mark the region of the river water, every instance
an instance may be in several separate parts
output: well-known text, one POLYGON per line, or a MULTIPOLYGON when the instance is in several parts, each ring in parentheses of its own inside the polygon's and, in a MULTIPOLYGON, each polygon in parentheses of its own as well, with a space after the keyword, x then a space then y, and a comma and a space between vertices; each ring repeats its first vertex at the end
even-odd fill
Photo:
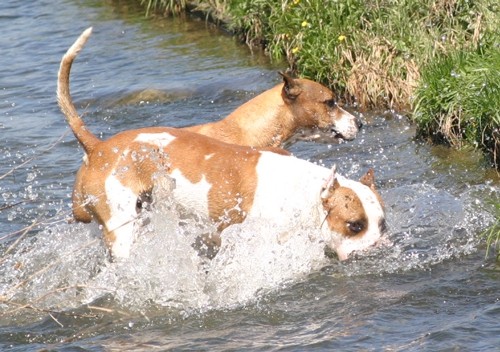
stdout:
POLYGON ((359 114, 366 124, 356 141, 334 145, 299 142, 289 148, 296 156, 329 166, 335 163, 341 173, 356 179, 372 166, 386 207, 392 244, 342 262, 324 257, 321 246, 310 239, 305 228, 283 245, 271 244, 272 225, 257 222, 235 227, 228 233, 225 246, 206 271, 185 238, 197 231, 199 223, 178 228, 178 215, 170 207, 151 215, 156 233, 139 239, 129 262, 109 263, 97 226, 69 223, 71 188, 83 154, 58 109, 55 98, 56 76, 60 57, 85 27, 94 26, 94 33, 72 70, 72 94, 89 128, 103 138, 125 129, 157 125, 182 126, 221 118, 243 102, 280 81, 276 72, 283 66, 273 66, 259 53, 252 53, 233 38, 197 19, 144 19, 138 9, 124 1, 42 0, 33 2, 6 1, 0 4, 0 186, 0 350, 19 351, 55 350, 60 351, 234 350, 473 351, 500 350, 500 268, 490 253, 488 257, 482 233, 495 219, 493 201, 500 201, 499 178, 473 151, 453 151, 414 140, 415 129, 406 119, 393 112, 359 114))

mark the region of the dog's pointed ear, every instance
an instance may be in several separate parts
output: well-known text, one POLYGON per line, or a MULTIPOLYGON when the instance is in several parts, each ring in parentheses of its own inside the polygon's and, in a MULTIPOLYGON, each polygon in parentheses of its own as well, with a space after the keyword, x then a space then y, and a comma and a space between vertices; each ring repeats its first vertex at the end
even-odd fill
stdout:
POLYGON ((324 201, 328 200, 333 194, 335 190, 339 188, 340 184, 337 178, 336 168, 335 164, 332 168, 330 176, 325 182, 322 188, 321 193, 321 199, 324 201))
POLYGON ((379 193, 376 188, 375 183, 374 171, 373 168, 370 168, 365 175, 360 178, 360 182, 368 187, 374 192, 382 207, 384 207, 384 203, 379 193))
POLYGON ((360 182, 365 185, 372 189, 375 189, 375 181, 374 172, 373 168, 371 168, 366 172, 367 173, 360 178, 360 182))
POLYGON ((296 79, 295 79, 288 74, 284 72, 279 72, 279 73, 283 78, 284 85, 282 91, 282 96, 284 100, 295 100, 302 91, 296 79))

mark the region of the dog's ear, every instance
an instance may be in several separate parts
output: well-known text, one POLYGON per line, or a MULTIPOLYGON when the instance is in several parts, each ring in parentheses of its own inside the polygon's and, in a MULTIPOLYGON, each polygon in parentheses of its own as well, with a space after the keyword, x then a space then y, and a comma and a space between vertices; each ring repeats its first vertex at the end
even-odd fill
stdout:
POLYGON ((336 166, 335 164, 332 168, 330 177, 327 179, 322 187, 321 194, 321 198, 324 202, 326 201, 333 195, 334 191, 340 187, 340 184, 337 178, 336 170, 336 166))
POLYGON ((368 187, 374 192, 382 207, 384 207, 384 203, 380 195, 375 186, 375 181, 374 172, 373 168, 370 168, 365 175, 360 178, 360 182, 368 187))
POLYGON ((374 172, 373 168, 371 168, 366 172, 367 173, 360 178, 360 182, 365 185, 374 190, 375 188, 375 183, 374 172))
POLYGON ((283 99, 286 100, 295 100, 302 91, 297 81, 292 77, 288 74, 284 72, 279 72, 279 73, 283 78, 284 84, 282 92, 283 99))

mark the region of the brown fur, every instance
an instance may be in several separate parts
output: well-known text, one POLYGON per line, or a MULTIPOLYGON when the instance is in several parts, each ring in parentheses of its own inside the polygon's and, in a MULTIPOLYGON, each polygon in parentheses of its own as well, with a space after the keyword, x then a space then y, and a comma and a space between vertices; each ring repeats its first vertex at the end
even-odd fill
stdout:
POLYGON ((380 195, 375 186, 375 180, 374 171, 371 167, 363 177, 361 177, 360 182, 370 188, 375 194, 378 200, 381 204, 384 207, 384 203, 381 196, 380 195))
MULTIPOLYGON (((352 189, 340 186, 339 182, 335 180, 333 185, 329 192, 329 197, 324 199, 323 200, 323 206, 327 212, 327 221, 330 229, 347 237, 351 237, 358 236, 362 237, 367 230, 368 220, 363 209, 363 205, 360 200, 352 189), (358 232, 353 230, 358 224, 363 230, 358 232), (360 214, 364 214, 361 218, 360 214), (349 223, 349 227, 345 225, 349 223)), ((363 177, 367 177, 366 173, 363 177)))

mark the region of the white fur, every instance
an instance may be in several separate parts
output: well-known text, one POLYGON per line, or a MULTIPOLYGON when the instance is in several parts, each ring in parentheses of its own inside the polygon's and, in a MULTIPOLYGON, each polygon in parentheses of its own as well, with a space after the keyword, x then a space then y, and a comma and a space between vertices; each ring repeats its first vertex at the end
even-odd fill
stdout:
POLYGON ((258 184, 252 208, 247 218, 267 218, 279 224, 298 217, 302 219, 319 219, 321 212, 320 191, 323 183, 329 175, 330 170, 303 160, 292 157, 284 157, 271 152, 262 152, 257 167, 257 174, 258 184))
POLYGON ((139 142, 151 144, 155 145, 161 148, 165 147, 173 141, 176 137, 166 132, 161 132, 163 133, 141 133, 137 135, 137 136, 134 140, 135 142, 139 142))
POLYGON ((332 170, 319 166, 303 160, 290 157, 285 158, 270 152, 263 152, 257 167, 258 185, 252 209, 246 218, 260 218, 269 219, 278 225, 285 225, 291 221, 298 220, 302 223, 321 228, 322 234, 331 248, 335 248, 340 260, 346 259, 351 252, 367 248, 377 243, 380 238, 379 220, 384 218, 384 213, 382 207, 375 194, 371 189, 362 183, 347 179, 339 175, 335 176, 341 186, 351 188, 361 200, 368 219, 368 228, 365 234, 360 237, 348 238, 332 231, 325 225, 321 226, 323 220, 326 215, 322 205, 320 194, 325 181, 330 177, 332 170))
POLYGON ((365 249, 376 244, 381 239, 379 225, 379 220, 384 218, 384 212, 382 206, 373 191, 368 187, 360 183, 348 179, 342 178, 339 182, 341 186, 349 187, 355 192, 363 204, 364 210, 368 218, 368 228, 364 235, 360 237, 356 236, 352 238, 347 238, 343 236, 333 236, 330 241, 330 248, 336 248, 336 252, 340 260, 344 260, 348 258, 349 254, 355 251, 365 249))
MULTIPOLYGON (((173 191, 174 198, 180 205, 188 205, 189 210, 208 218, 208 207, 207 196, 211 186, 203 176, 199 183, 193 184, 185 177, 179 169, 173 169, 170 175, 176 181, 176 186, 173 191)), ((177 137, 165 132, 160 133, 140 133, 135 139, 136 142, 151 144, 163 148, 167 147, 177 137)), ((210 154, 204 157, 207 160, 211 158, 214 154, 210 154)))
POLYGON ((105 190, 111 214, 110 218, 105 224, 108 231, 114 231, 116 239, 113 244, 111 250, 114 256, 118 258, 125 258, 129 257, 130 249, 135 239, 136 232, 135 229, 135 220, 137 216, 135 208, 137 197, 130 189, 124 186, 114 175, 109 175, 105 182, 105 190))
POLYGON ((335 129, 340 133, 347 139, 353 139, 357 136, 358 129, 355 117, 351 114, 339 107, 338 108, 342 113, 341 118, 335 122, 335 129))
POLYGON ((176 181, 176 186, 173 191, 173 196, 176 202, 186 207, 190 212, 198 214, 204 218, 208 218, 209 214, 208 203, 208 193, 212 185, 207 182, 205 176, 197 183, 193 184, 183 176, 179 169, 174 169, 170 175, 176 181))

